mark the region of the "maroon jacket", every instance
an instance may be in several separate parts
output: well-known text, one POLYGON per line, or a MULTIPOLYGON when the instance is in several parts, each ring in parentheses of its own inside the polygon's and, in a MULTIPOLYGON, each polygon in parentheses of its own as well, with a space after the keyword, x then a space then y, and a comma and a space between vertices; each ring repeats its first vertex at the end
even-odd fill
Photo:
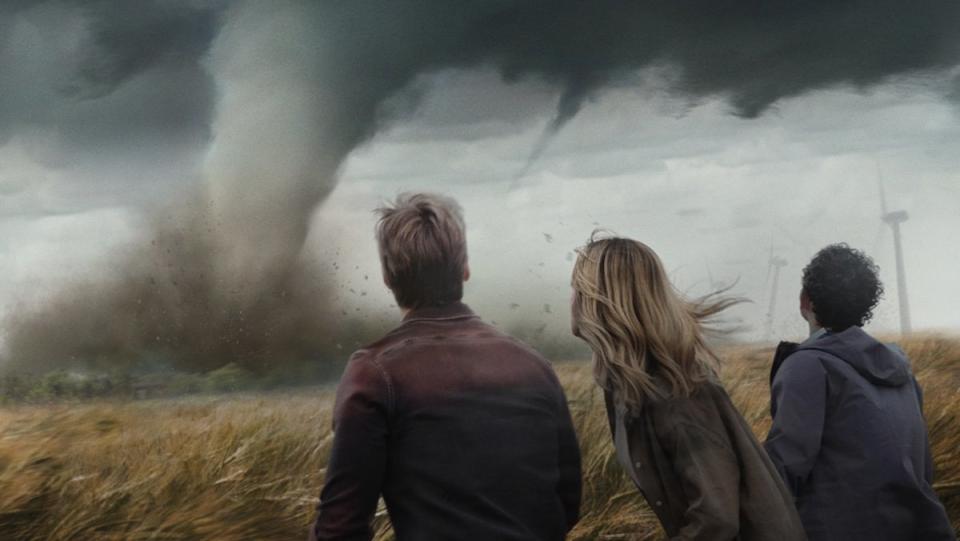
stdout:
POLYGON ((334 417, 335 437, 311 538, 319 540, 369 540, 372 536, 370 525, 379 496, 383 496, 398 540, 445 539, 512 540, 560 540, 577 521, 581 492, 580 455, 565 396, 549 363, 533 350, 482 322, 465 304, 457 304, 413 310, 398 328, 351 357, 338 389, 334 417))

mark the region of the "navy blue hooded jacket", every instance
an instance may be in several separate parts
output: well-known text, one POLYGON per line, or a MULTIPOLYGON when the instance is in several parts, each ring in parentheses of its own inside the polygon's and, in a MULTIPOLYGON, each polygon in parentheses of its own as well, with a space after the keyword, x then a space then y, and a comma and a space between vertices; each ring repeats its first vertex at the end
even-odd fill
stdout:
POLYGON ((771 375, 773 424, 764 447, 795 498, 800 515, 810 541, 956 540, 944 508, 932 489, 933 469, 925 421, 922 415, 922 395, 901 349, 880 343, 857 326, 801 344, 780 343, 771 375))

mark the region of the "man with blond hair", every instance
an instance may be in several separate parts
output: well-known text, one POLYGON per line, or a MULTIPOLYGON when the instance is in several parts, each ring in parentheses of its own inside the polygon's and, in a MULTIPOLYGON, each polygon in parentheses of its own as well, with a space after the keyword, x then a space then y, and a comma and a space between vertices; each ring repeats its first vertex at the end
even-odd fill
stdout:
POLYGON ((429 194, 405 194, 380 210, 376 233, 384 280, 403 313, 403 322, 386 336, 352 355, 338 387, 333 423, 335 435, 311 540, 371 540, 371 523, 381 494, 398 540, 444 539, 511 540, 561 540, 577 521, 581 494, 580 455, 565 396, 549 363, 535 351, 482 322, 462 301, 463 282, 470 278, 461 208, 450 198, 429 194))

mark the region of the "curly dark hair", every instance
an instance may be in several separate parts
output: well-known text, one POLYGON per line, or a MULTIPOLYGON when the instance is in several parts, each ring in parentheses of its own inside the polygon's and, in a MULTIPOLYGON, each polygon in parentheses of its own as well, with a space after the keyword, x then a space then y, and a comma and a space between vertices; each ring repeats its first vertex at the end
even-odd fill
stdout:
POLYGON ((839 332, 853 326, 861 326, 872 318, 874 309, 883 293, 884 289, 878 277, 878 268, 872 259, 863 252, 850 247, 845 242, 830 245, 820 250, 803 270, 802 287, 813 306, 813 311, 819 324, 830 331, 839 332))

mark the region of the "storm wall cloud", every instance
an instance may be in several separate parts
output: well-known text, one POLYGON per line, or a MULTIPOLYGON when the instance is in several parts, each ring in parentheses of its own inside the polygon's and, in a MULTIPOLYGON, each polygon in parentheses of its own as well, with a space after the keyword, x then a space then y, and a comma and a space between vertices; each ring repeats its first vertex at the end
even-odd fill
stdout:
POLYGON ((218 31, 220 10, 216 3, 208 2, 203 4, 180 0, 169 2, 150 0, 135 2, 118 2, 111 0, 77 3, 81 18, 87 25, 85 37, 81 42, 77 67, 71 81, 62 88, 66 95, 89 99, 100 97, 111 92, 125 81, 151 68, 195 63, 205 52, 218 31))

